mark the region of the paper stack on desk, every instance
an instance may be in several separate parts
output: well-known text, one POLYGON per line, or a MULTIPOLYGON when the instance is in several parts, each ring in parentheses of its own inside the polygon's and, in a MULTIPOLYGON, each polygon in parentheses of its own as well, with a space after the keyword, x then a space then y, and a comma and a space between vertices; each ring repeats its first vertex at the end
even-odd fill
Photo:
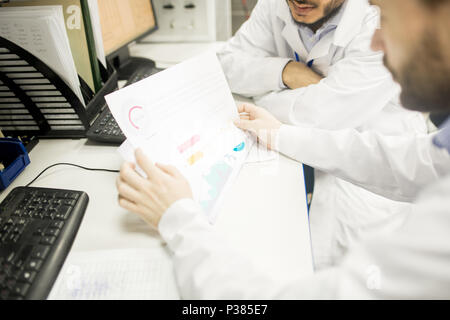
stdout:
POLYGON ((253 140, 234 126, 233 121, 239 118, 236 105, 215 52, 210 52, 199 56, 159 73, 149 78, 118 91, 106 97, 107 102, 111 110, 128 141, 120 150, 125 160, 134 161, 133 150, 140 147, 154 162, 173 165, 178 168, 191 184, 195 200, 201 204, 210 222, 214 223, 220 203, 226 190, 237 175, 252 146, 253 140))
POLYGON ((174 300, 180 298, 176 282, 171 258, 163 248, 155 248, 153 249, 128 249, 70 253, 58 277, 48 298, 50 300, 174 300))

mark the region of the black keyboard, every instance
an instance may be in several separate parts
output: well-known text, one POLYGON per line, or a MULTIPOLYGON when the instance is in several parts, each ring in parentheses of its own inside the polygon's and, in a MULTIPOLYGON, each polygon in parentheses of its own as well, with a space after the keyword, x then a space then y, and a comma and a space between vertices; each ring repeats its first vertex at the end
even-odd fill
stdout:
POLYGON ((41 300, 46 299, 70 250, 88 204, 88 196, 84 192, 53 189, 20 187, 13 190, 0 205, 0 300, 41 300))
POLYGON ((107 105, 106 104, 104 110, 87 133, 87 138, 92 141, 109 144, 120 145, 126 140, 126 138, 113 116, 107 105))
MULTIPOLYGON (((111 113, 107 105, 106 104, 103 111, 101 114, 91 127, 87 134, 87 138, 92 141, 111 144, 120 145, 126 140, 126 138, 111 113)), ((152 67, 148 68, 142 68, 135 72, 127 82, 125 87, 147 78, 163 70, 162 69, 152 67)))

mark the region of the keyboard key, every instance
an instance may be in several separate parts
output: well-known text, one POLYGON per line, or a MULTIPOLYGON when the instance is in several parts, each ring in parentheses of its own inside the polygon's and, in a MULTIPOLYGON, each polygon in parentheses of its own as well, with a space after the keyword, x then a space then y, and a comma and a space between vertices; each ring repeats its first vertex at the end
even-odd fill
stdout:
POLYGON ((55 216, 56 219, 61 220, 66 220, 69 216, 70 212, 72 208, 69 206, 60 206, 58 210, 56 215, 55 216))
POLYGON ((33 247, 32 245, 28 245, 23 249, 21 250, 19 255, 15 260, 14 262, 15 266, 21 268, 29 257, 33 249, 33 247))
POLYGON ((28 283, 32 284, 37 274, 35 271, 23 271, 21 275, 19 276, 18 280, 22 282, 28 283))
POLYGON ((7 235, 5 242, 14 242, 15 234, 11 232, 7 235))
POLYGON ((43 236, 44 234, 44 228, 37 228, 33 234, 34 235, 39 236, 43 236))
POLYGON ((12 278, 16 280, 20 275, 22 271, 20 267, 13 266, 11 269, 11 276, 10 274, 11 278, 12 278))
POLYGON ((68 193, 68 197, 69 199, 78 200, 79 196, 79 194, 74 192, 70 192, 72 193, 68 193))
POLYGON ((19 209, 18 209, 14 211, 13 215, 17 217, 21 217, 23 215, 23 211, 19 209))
POLYGON ((59 229, 48 229, 47 231, 46 229, 45 235, 48 236, 52 236, 57 237, 59 235, 60 231, 59 229))
POLYGON ((19 242, 19 241, 22 236, 21 234, 15 234, 15 236, 12 241, 15 243, 19 242))
POLYGON ((11 275, 12 265, 11 263, 3 263, 3 271, 6 275, 10 276, 11 275))
POLYGON ((3 243, 6 243, 9 236, 9 233, 8 232, 4 232, 2 237, 1 240, 3 243))
POLYGON ((39 245, 34 248, 32 253, 31 256, 32 258, 44 260, 47 256, 50 250, 50 248, 49 246, 39 245))
POLYGON ((57 237, 49 236, 45 236, 41 238, 40 244, 45 245, 51 245, 55 242, 56 238, 57 237))
POLYGON ((30 287, 31 286, 27 283, 19 282, 12 288, 12 294, 19 296, 25 296, 30 287))
POLYGON ((49 229, 50 228, 62 229, 64 225, 64 221, 54 221, 49 225, 49 229))
POLYGON ((0 292, 0 299, 4 300, 8 299, 8 298, 10 294, 10 290, 5 288, 3 289, 1 289, 0 292))
POLYGON ((27 270, 34 271, 38 271, 40 268, 42 264, 42 262, 41 260, 37 260, 33 259, 26 265, 27 270))
POLYGON ((54 208, 62 204, 64 202, 60 199, 56 199, 52 201, 52 205, 54 208))
POLYGON ((65 200, 63 203, 64 205, 69 206, 73 206, 77 203, 76 202, 75 200, 65 200))
POLYGON ((10 290, 12 290, 14 287, 16 283, 16 279, 15 279, 11 277, 12 278, 8 278, 5 283, 5 287, 10 290))

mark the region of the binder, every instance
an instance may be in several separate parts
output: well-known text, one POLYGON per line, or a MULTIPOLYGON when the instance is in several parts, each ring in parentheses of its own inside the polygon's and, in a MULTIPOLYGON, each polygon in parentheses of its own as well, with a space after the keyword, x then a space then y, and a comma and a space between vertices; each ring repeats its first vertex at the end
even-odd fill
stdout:
MULTIPOLYGON (((94 32, 92 26, 90 12, 89 5, 87 0, 80 0, 80 4, 82 9, 82 13, 84 22, 86 37, 88 44, 88 49, 91 62, 98 60, 95 45, 94 32)), ((94 80, 95 91, 98 92, 101 88, 101 83, 98 83, 97 79, 101 78, 100 68, 98 63, 91 63, 92 71, 93 76, 94 80)))
POLYGON ((118 79, 117 72, 110 66, 106 69, 98 62, 103 82, 103 86, 99 92, 93 96, 85 82, 80 78, 83 95, 86 108, 69 86, 48 66, 32 54, 7 39, 0 37, 0 128, 6 136, 35 136, 39 138, 85 138, 87 131, 95 118, 106 105, 104 96, 118 89, 118 79))

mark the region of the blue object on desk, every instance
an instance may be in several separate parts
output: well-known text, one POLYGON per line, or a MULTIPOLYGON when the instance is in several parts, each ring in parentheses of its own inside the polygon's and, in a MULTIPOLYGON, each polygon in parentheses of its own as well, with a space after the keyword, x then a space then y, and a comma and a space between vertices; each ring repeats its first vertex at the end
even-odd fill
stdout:
POLYGON ((30 160, 27 152, 25 148, 20 140, 16 139, 0 138, 0 161, 6 166, 0 173, 0 191, 5 190, 24 170, 30 163, 30 160))

